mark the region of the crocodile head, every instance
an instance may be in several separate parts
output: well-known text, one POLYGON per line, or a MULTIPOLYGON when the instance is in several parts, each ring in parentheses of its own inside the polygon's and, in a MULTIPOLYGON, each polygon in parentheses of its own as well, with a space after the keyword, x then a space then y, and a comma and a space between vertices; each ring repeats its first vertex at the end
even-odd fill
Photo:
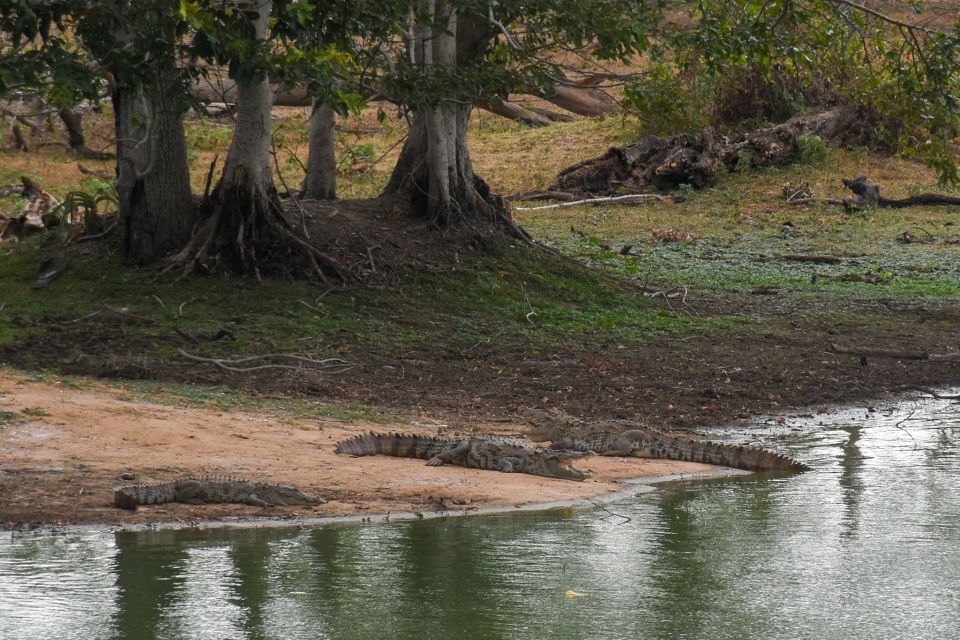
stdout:
POLYGON ((534 442, 543 442, 556 440, 560 434, 559 429, 549 425, 535 425, 521 431, 522 435, 534 442))
POLYGON ((530 427, 522 431, 523 435, 534 442, 555 441, 561 439, 570 431, 576 431, 582 428, 582 421, 566 414, 550 410, 542 410, 526 407, 519 407, 518 414, 529 422, 530 427))
POLYGON ((593 452, 543 450, 537 452, 536 456, 526 465, 526 473, 548 477, 581 481, 591 477, 591 472, 577 469, 573 467, 573 463, 578 459, 590 456, 593 452))
POLYGON ((273 505, 294 505, 311 504, 325 501, 320 498, 304 493, 295 486, 283 484, 265 484, 257 486, 257 496, 266 503, 273 505))

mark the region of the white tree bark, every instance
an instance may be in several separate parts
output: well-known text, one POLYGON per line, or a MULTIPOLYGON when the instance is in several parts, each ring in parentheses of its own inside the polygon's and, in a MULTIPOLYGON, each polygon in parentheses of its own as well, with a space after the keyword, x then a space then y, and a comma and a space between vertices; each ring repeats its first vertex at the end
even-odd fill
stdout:
MULTIPOLYGON (((523 235, 513 224, 501 200, 491 194, 488 185, 474 175, 466 135, 472 103, 470 95, 452 81, 450 87, 416 106, 409 134, 384 194, 404 192, 410 195, 412 213, 425 215, 439 225, 445 225, 455 220, 484 219, 497 224, 506 223, 516 235, 523 235)), ((412 60, 429 73, 453 72, 459 64, 477 59, 496 35, 484 17, 476 18, 471 14, 458 14, 450 0, 420 0, 420 14, 426 17, 412 27, 409 42, 412 60)))
MULTIPOLYGON (((222 188, 238 187, 244 185, 265 191, 273 186, 273 182, 270 163, 272 91, 267 77, 253 81, 238 81, 238 100, 235 132, 227 157, 222 178, 222 188)), ((272 7, 272 0, 252 0, 249 4, 249 10, 257 16, 252 22, 255 37, 259 40, 266 39, 268 22, 272 7)))
MULTIPOLYGON (((197 267, 212 268, 222 261, 228 270, 259 274, 260 250, 277 223, 280 207, 270 166, 272 93, 267 76, 257 79, 237 78, 238 103, 235 130, 220 181, 204 206, 212 214, 183 251, 174 258, 173 265, 180 266, 188 273, 197 267)), ((244 5, 250 16, 255 38, 264 39, 267 34, 268 21, 272 8, 272 0, 251 0, 244 5)))
MULTIPOLYGON (((272 91, 267 77, 252 79, 241 73, 237 80, 238 104, 235 130, 221 180, 205 205, 211 214, 189 245, 173 260, 172 268, 181 267, 185 275, 199 266, 212 269, 220 262, 228 270, 260 276, 262 267, 282 268, 291 248, 307 258, 314 273, 325 281, 327 272, 344 279, 345 274, 337 263, 295 232, 283 215, 282 206, 274 185, 270 160, 272 91)), ((252 19, 253 35, 257 40, 264 40, 268 32, 268 20, 272 10, 272 0, 250 0, 244 5, 252 19)))
MULTIPOLYGON (((429 105, 424 108, 427 139, 428 192, 428 208, 434 216, 446 214, 450 204, 449 177, 447 170, 447 145, 441 105, 429 105)), ((423 0, 422 7, 429 20, 417 24, 416 32, 421 54, 420 64, 428 74, 433 66, 437 65, 434 54, 435 44, 437 51, 437 58, 441 58, 444 52, 441 37, 435 32, 433 24, 437 19, 437 0, 423 0)))
POLYGON ((315 103, 310 122, 309 152, 306 173, 302 188, 302 197, 322 200, 336 199, 336 163, 335 136, 336 112, 327 105, 315 103))

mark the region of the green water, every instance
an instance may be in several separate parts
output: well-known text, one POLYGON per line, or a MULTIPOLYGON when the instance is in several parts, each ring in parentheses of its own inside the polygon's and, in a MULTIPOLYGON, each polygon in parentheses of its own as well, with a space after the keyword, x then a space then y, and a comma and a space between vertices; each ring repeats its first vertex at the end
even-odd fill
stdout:
MULTIPOLYGON (((816 471, 786 478, 741 477, 663 485, 660 490, 597 508, 371 525, 338 525, 325 528, 0 537, 0 638, 58 639, 131 638, 612 638, 960 638, 960 406, 939 402, 873 413, 851 412, 825 420, 789 420, 760 439, 813 465, 816 471), (565 598, 568 589, 585 595, 565 598)), ((757 439, 755 431, 726 432, 739 440, 757 439)))

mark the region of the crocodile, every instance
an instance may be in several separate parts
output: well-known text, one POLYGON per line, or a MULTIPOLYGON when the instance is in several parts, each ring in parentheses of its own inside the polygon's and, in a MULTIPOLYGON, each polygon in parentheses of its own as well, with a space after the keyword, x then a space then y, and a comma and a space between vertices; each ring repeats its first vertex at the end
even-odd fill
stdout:
POLYGON ((460 438, 445 438, 396 433, 392 434, 370 433, 339 442, 334 449, 336 453, 356 456, 381 455, 426 459, 428 467, 449 464, 470 468, 499 471, 508 473, 515 472, 554 478, 582 481, 590 477, 592 473, 574 468, 572 464, 575 460, 589 456, 593 452, 575 451, 566 451, 537 447, 525 440, 486 435, 476 435, 460 438))
POLYGON ((730 467, 757 472, 806 472, 810 467, 787 456, 760 448, 707 441, 654 429, 633 421, 623 420, 603 421, 591 427, 584 421, 560 412, 523 408, 522 413, 532 426, 522 433, 535 442, 551 441, 551 448, 566 450, 591 451, 603 456, 625 456, 689 461, 730 467))
POLYGON ((292 485, 258 482, 225 476, 212 475, 195 477, 190 476, 172 481, 153 484, 138 484, 119 487, 114 490, 114 505, 121 508, 134 510, 140 505, 180 502, 191 504, 222 503, 237 503, 263 507, 281 505, 301 505, 324 502, 321 498, 306 494, 292 485))

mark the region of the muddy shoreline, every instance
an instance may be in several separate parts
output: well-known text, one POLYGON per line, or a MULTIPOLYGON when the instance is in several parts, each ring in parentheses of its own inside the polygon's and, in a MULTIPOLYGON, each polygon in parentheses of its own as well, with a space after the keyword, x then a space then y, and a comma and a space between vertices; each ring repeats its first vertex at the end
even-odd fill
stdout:
POLYGON ((454 427, 430 417, 390 425, 221 411, 151 403, 129 397, 125 392, 87 379, 78 384, 63 380, 43 381, 0 368, 0 410, 5 421, 0 426, 0 531, 58 531, 77 527, 119 531, 236 527, 321 525, 342 522, 374 522, 569 507, 610 500, 664 480, 735 474, 740 472, 687 462, 594 456, 576 464, 595 473, 588 481, 577 482, 453 467, 426 467, 421 460, 378 456, 355 458, 333 454, 335 442, 369 431, 406 431, 429 436, 478 431, 517 436, 523 425, 518 421, 475 422, 454 427), (191 505, 175 503, 122 510, 112 506, 113 488, 127 483, 168 481, 189 474, 222 474, 262 481, 290 483, 325 500, 321 505, 263 508, 232 504, 191 505))
MULTIPOLYGON (((674 461, 593 457, 578 462, 578 467, 593 470, 593 478, 580 482, 445 466, 428 468, 422 460, 376 456, 357 458, 334 454, 334 443, 370 431, 405 431, 427 435, 448 435, 457 431, 438 421, 425 420, 399 425, 296 419, 274 415, 231 412, 157 404, 132 399, 119 390, 94 382, 39 381, 8 370, 0 370, 0 400, 5 422, 0 431, 0 527, 11 530, 89 525, 111 528, 141 527, 194 527, 259 519, 265 522, 316 523, 390 516, 420 517, 571 505, 625 490, 622 482, 718 472, 714 466, 674 461), (188 475, 214 474, 293 484, 325 501, 320 505, 263 508, 232 504, 191 505, 176 503, 142 507, 132 512, 113 507, 113 489, 119 485, 165 481, 188 475)), ((472 423, 473 431, 518 435, 521 423, 472 423)))
POLYGON ((15 535, 34 535, 80 533, 139 533, 159 531, 188 531, 306 527, 337 525, 381 524, 458 517, 487 516, 558 509, 581 509, 607 505, 626 498, 656 492, 658 484, 682 481, 695 481, 750 474, 745 471, 717 467, 714 471, 704 471, 672 474, 664 476, 649 476, 617 481, 622 489, 588 498, 513 505, 502 505, 428 512, 405 511, 336 516, 232 516, 221 519, 183 520, 132 522, 119 524, 91 523, 64 525, 41 524, 28 527, 6 528, 7 533, 15 535))

